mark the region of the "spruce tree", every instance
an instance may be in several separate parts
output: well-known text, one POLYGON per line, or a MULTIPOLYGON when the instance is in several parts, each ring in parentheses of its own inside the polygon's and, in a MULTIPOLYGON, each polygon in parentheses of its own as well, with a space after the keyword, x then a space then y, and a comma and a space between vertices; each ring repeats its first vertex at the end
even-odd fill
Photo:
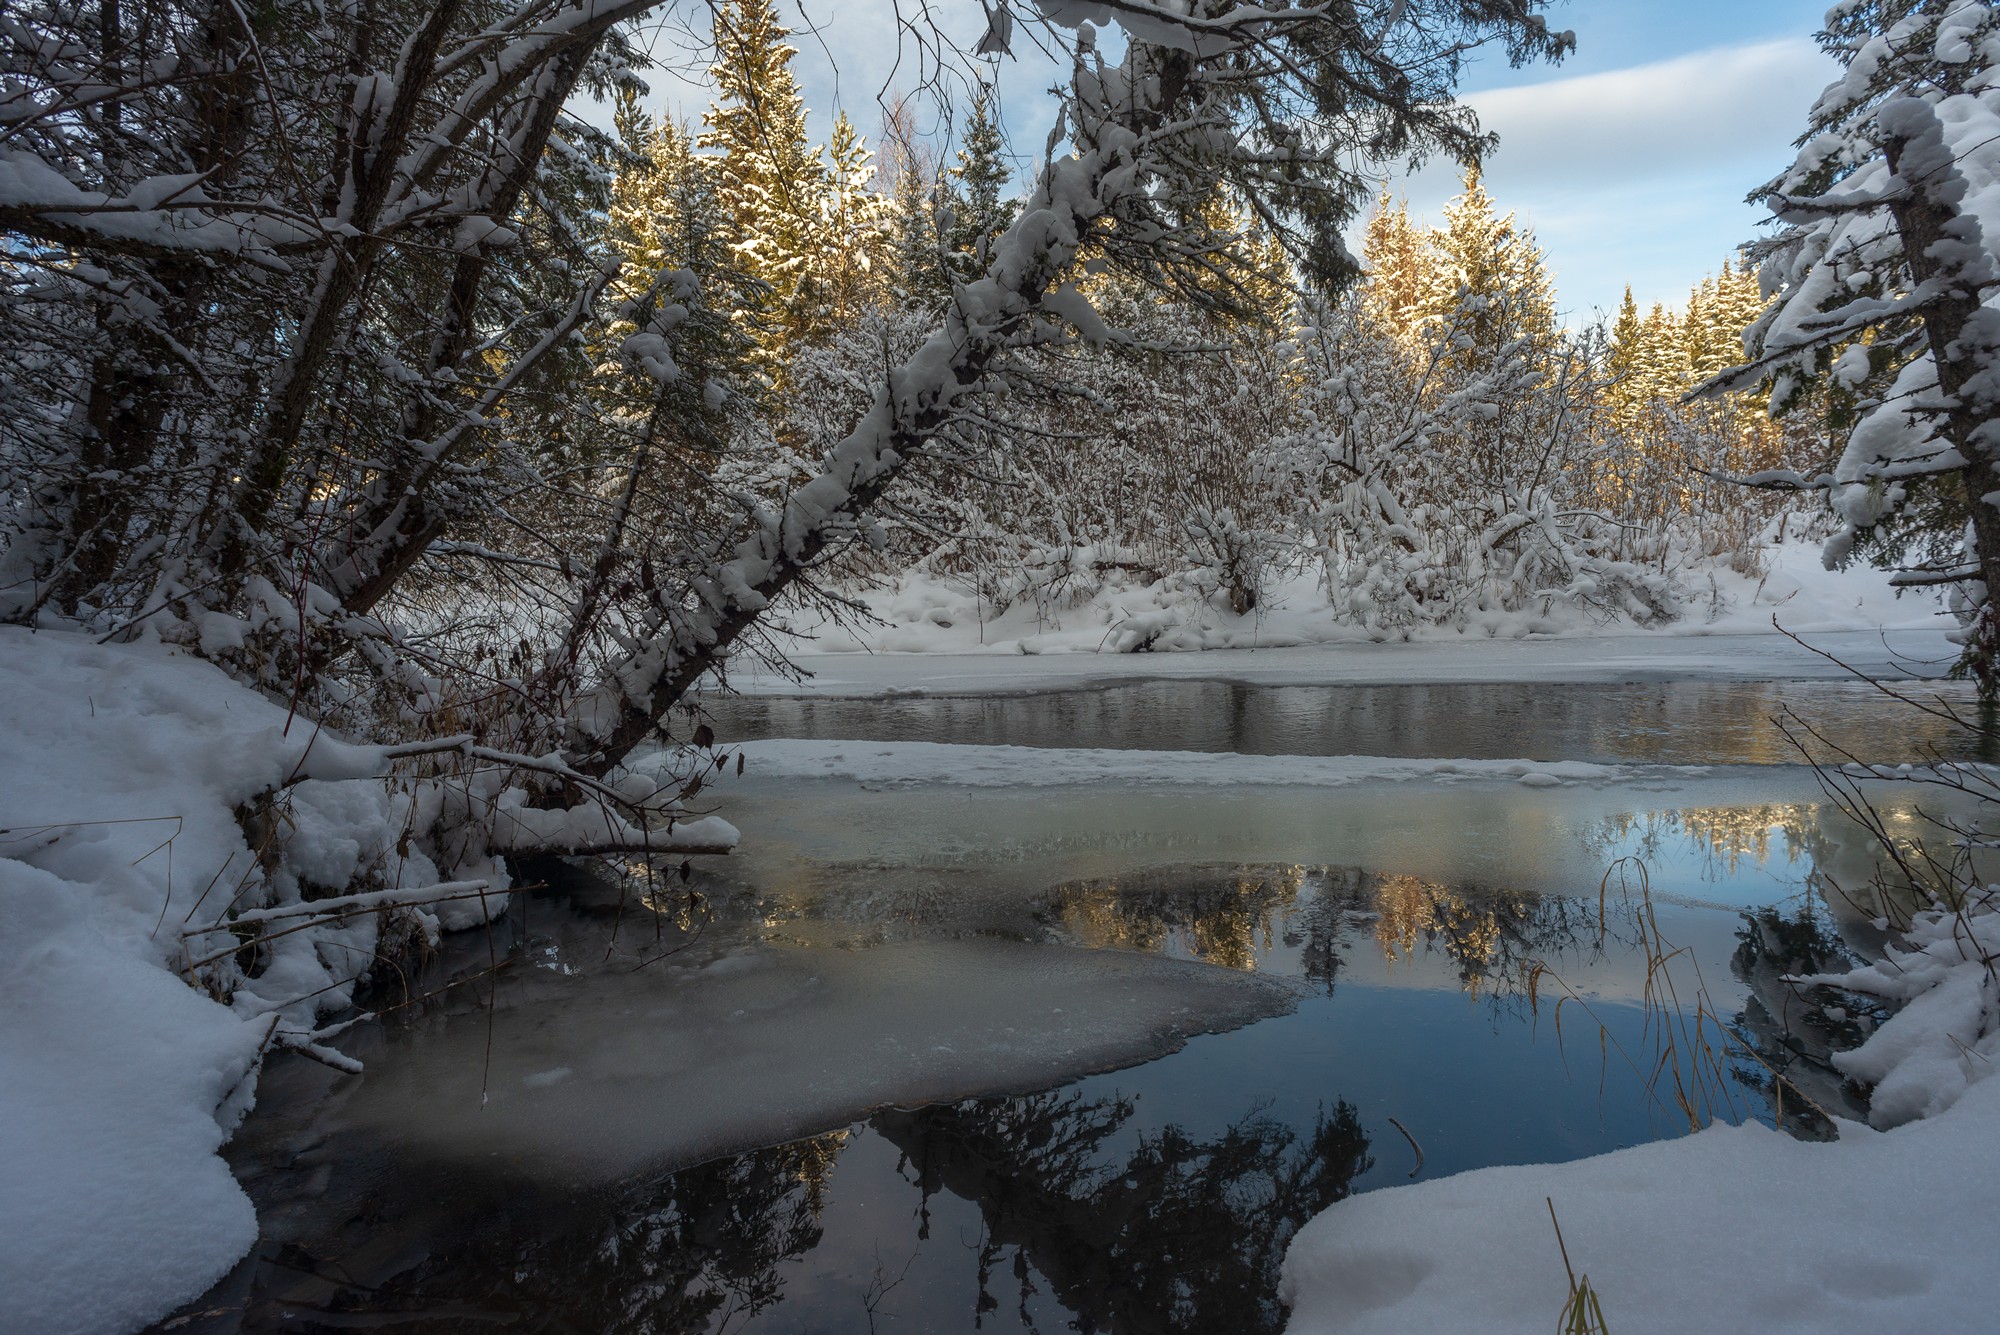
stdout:
POLYGON ((976 275, 983 270, 982 249, 1012 223, 1017 205, 1006 196, 1012 172, 1004 157, 1004 143, 993 108, 994 88, 983 82, 973 100, 961 149, 956 152, 957 165, 948 172, 954 183, 951 195, 951 224, 946 238, 956 275, 962 280, 976 275))
POLYGON ((726 216, 714 173, 694 151, 694 139, 686 126, 652 120, 627 92, 614 113, 620 155, 607 211, 607 238, 622 263, 610 294, 618 304, 598 346, 597 400, 615 435, 639 431, 674 446, 660 446, 680 463, 705 474, 713 471, 725 447, 725 401, 745 397, 753 381, 755 345, 737 321, 739 313, 755 304, 762 287, 742 271, 722 220, 726 216))
POLYGON ((754 331, 765 363, 774 376, 782 370, 784 350, 823 334, 829 319, 823 271, 825 208, 831 184, 822 149, 808 142, 804 101, 790 67, 797 50, 784 42, 790 31, 779 24, 771 0, 729 0, 716 9, 714 32, 716 63, 710 68, 719 96, 706 113, 697 146, 717 152, 713 160, 741 267, 766 287, 754 331))
POLYGON ((846 327, 886 295, 892 231, 892 202, 874 190, 874 156, 843 110, 836 118, 828 154, 830 177, 825 202, 824 254, 820 262, 828 316, 835 326, 846 327))
POLYGON ((950 281, 943 253, 940 224, 945 194, 933 154, 918 136, 908 102, 898 101, 884 111, 883 129, 888 265, 886 286, 893 303, 910 310, 935 311, 950 297, 950 281))
POLYGON ((1632 289, 1628 284, 1624 290, 1618 315, 1612 327, 1606 362, 1606 374, 1610 384, 1607 393, 1615 414, 1622 418, 1628 417, 1633 406, 1642 400, 1642 393, 1637 383, 1643 329, 1632 289))
POLYGON ((1472 345, 1454 359, 1464 370, 1477 371, 1489 366, 1504 345, 1522 338, 1546 341, 1555 335, 1554 294, 1542 254, 1531 233, 1517 224, 1512 213, 1500 215, 1476 165, 1466 169, 1462 193, 1445 207, 1446 225, 1430 234, 1433 262, 1442 280, 1432 311, 1461 321, 1472 345))
POLYGON ((1406 200, 1392 200, 1385 183, 1365 232, 1363 256, 1368 278, 1362 290, 1362 313, 1406 344, 1413 342, 1436 313, 1438 278, 1424 233, 1411 218, 1406 200))

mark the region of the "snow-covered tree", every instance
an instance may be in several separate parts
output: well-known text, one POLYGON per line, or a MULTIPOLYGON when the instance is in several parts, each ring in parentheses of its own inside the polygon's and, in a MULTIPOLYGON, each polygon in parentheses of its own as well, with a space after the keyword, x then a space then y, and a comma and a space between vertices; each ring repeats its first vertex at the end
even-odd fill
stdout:
POLYGON ((1428 235, 1435 276, 1427 316, 1432 325, 1457 322, 1467 343, 1454 357, 1467 370, 1484 369, 1512 342, 1523 339, 1546 342, 1555 331, 1554 293, 1544 257, 1531 232, 1517 222, 1512 213, 1501 215, 1476 166, 1465 169, 1461 193, 1445 206, 1443 224, 1428 235))
POLYGON ((836 118, 828 150, 829 184, 823 204, 822 255, 819 264, 827 307, 827 321, 831 328, 847 328, 887 296, 894 233, 891 201, 873 188, 876 171, 873 152, 843 111, 836 118))
POLYGON ((826 215, 832 182, 823 147, 809 143, 803 98, 790 66, 798 50, 785 42, 791 31, 779 23, 772 0, 729 0, 715 9, 713 78, 718 98, 705 114, 697 145, 712 152, 741 267, 765 286, 766 296, 750 323, 770 371, 780 373, 787 348, 824 333, 831 312, 825 267, 827 256, 826 215))
POLYGON ((890 238, 886 287, 894 304, 935 313, 950 296, 950 275, 942 228, 948 207, 948 192, 939 174, 935 153, 919 134, 911 102, 900 98, 884 109, 882 131, 884 183, 890 238))
POLYGON ((1392 200, 1385 184, 1364 234, 1363 258, 1368 279, 1362 289, 1365 314, 1379 327, 1413 343, 1421 338, 1421 331, 1439 303, 1441 278, 1431 252, 1426 230, 1411 217, 1406 200, 1392 200))
POLYGON ((1843 527, 1827 549, 1829 562, 1845 563, 1865 538, 1885 563, 1902 566, 1899 583, 1952 585, 1967 621, 1964 665, 1988 696, 2000 691, 2000 539, 2000 312, 1991 304, 1999 285, 1990 184, 2000 171, 2000 13, 1972 0, 1843 0, 1828 11, 1821 42, 1843 71, 1816 100, 1796 162, 1756 195, 1785 227, 1751 250, 1775 303, 1751 331, 1748 365, 1710 382, 1719 390, 1746 389, 1768 379, 1774 412, 1798 411, 1822 391, 1847 401, 1844 448, 1831 472, 1814 478, 1795 472, 1752 478, 1769 485, 1825 490, 1843 527))
POLYGON ((1006 192, 1013 173, 1004 155, 1004 144, 994 106, 995 89, 991 83, 981 83, 972 101, 956 163, 948 172, 953 184, 949 202, 952 222, 945 239, 960 272, 973 275, 981 271, 981 253, 1011 223, 1016 208, 1006 192))

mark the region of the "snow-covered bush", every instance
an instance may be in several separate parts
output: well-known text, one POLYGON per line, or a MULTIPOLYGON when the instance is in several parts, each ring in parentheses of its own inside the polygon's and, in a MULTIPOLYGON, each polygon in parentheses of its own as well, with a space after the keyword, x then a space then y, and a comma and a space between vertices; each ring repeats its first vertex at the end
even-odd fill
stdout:
MULTIPOLYGON (((1865 885, 1834 885, 1851 912, 1873 916, 1869 925, 1889 938, 1875 960, 1852 970, 1797 978, 1797 986, 1828 986, 1896 1007, 1893 1014, 1853 1049, 1832 1055, 1833 1067, 1870 1091, 1869 1116, 1882 1129, 1939 1113, 1956 1102, 1970 1084, 1990 1076, 2000 1061, 2000 833, 2000 777, 1989 766, 1967 763, 1888 767, 1848 763, 1820 771, 1830 798, 1869 835, 1880 867, 1865 885), (1880 817, 1875 794, 1912 785, 1926 796, 1914 829, 1902 829, 1880 817)), ((1884 685, 1895 709, 1934 712, 1948 707, 1884 685)))

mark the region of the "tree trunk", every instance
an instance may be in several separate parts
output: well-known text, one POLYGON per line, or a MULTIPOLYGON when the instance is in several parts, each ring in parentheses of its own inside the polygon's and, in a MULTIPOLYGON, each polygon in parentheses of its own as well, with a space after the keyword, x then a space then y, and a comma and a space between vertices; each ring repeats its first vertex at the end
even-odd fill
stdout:
POLYGON ((1885 134, 1888 163, 1907 188, 1890 206, 1913 277, 1919 286, 1938 284, 1942 289, 1921 315, 1942 393, 1950 405, 1944 419, 1944 433, 1965 460, 1960 474, 1973 533, 1973 558, 1981 572, 1962 660, 1986 700, 2000 696, 2000 585, 2000 461, 1986 429, 1995 423, 1990 392, 1975 382, 1992 370, 1980 354, 1991 353, 1983 303, 1984 285, 1992 281, 1991 265, 1954 258, 1970 251, 1982 257, 1986 250, 1977 220, 1959 209, 1966 183, 1943 153, 1942 128, 1934 112, 1928 112, 1902 134, 1885 134), (1903 177, 1904 166, 1914 157, 1913 179, 1903 177))

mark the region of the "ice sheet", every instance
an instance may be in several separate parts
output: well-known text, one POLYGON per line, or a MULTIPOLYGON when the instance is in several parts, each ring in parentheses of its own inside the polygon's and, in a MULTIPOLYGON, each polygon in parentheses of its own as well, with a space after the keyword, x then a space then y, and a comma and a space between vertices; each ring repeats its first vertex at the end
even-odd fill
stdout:
MULTIPOLYGON (((1768 629, 1756 631, 1739 628, 1713 633, 1633 633, 1584 637, 1499 639, 1477 636, 1408 643, 1333 643, 1258 649, 1220 649, 1196 653, 1104 654, 1090 652, 1023 654, 1017 646, 946 652, 817 653, 813 641, 799 642, 793 661, 810 676, 802 683, 745 665, 731 674, 730 686, 748 693, 870 695, 917 690, 972 694, 1020 692, 1159 678, 1200 678, 1271 684, 1382 684, 1460 682, 1635 682, 1692 679, 1746 681, 1836 679, 1848 675, 1841 666, 1768 629)), ((1941 629, 1819 631, 1805 636, 1809 643, 1857 669, 1877 675, 1942 675, 1958 653, 1941 629)))
POLYGON ((1165 1053, 1191 1034, 1229 1028, 1290 1009, 1299 995, 1291 985, 1209 966, 1137 954, 975 939, 893 943, 870 949, 826 950, 750 947, 692 966, 668 962, 504 986, 490 1030, 485 1010, 468 1010, 432 1022, 362 1078, 339 1081, 306 1141, 336 1130, 358 1131, 416 1154, 500 1166, 541 1181, 597 1182, 840 1126, 877 1107, 1033 1088, 1165 1053))

